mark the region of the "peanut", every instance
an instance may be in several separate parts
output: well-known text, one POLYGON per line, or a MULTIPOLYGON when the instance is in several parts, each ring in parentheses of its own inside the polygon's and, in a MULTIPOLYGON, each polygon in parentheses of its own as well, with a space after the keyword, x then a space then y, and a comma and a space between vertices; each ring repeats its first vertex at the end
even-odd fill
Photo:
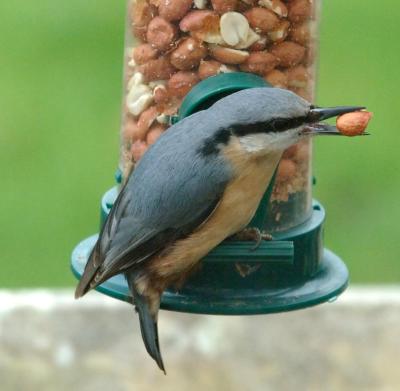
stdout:
POLYGON ((180 70, 189 70, 194 68, 199 65, 201 60, 207 55, 207 49, 202 43, 198 41, 193 38, 187 38, 181 42, 177 48, 172 52, 170 60, 173 66, 180 70))
POLYGON ((220 44, 224 43, 219 31, 220 21, 220 16, 213 11, 207 10, 194 10, 196 11, 189 12, 185 18, 183 18, 180 24, 180 29, 186 32, 190 32, 192 36, 200 41, 203 41, 209 43, 220 44))
POLYGON ((150 22, 156 13, 156 8, 148 3, 146 0, 138 0, 133 5, 131 9, 131 17, 133 24, 133 28, 135 35, 139 36, 143 41, 146 37, 147 26, 150 22))
POLYGON ((137 65, 140 65, 145 63, 156 58, 158 53, 156 49, 151 46, 150 44, 145 43, 140 45, 133 49, 132 57, 137 65))
POLYGON ((287 7, 286 6, 282 1, 278 0, 260 0, 258 5, 260 5, 268 9, 269 9, 281 17, 287 17, 288 13, 287 7))
POLYGON ((309 142, 306 140, 305 142, 303 141, 293 145, 284 151, 283 156, 284 159, 289 159, 293 161, 295 163, 300 165, 303 162, 308 162, 309 157, 310 153, 310 149, 309 142))
POLYGON ((300 165, 305 163, 306 165, 309 161, 311 151, 310 144, 310 140, 304 140, 296 144, 297 148, 296 152, 292 158, 293 161, 300 165))
POLYGON ((253 0, 246 2, 242 0, 239 0, 235 9, 235 11, 240 13, 243 14, 244 14, 245 11, 249 10, 252 6, 256 6, 256 1, 254 0, 253 2, 253 0), (253 4, 249 4, 250 1, 253 4))
POLYGON ((232 11, 235 11, 237 7, 238 1, 239 0, 211 0, 211 3, 213 8, 217 13, 221 14, 232 11))
POLYGON ((310 88, 302 88, 290 87, 290 90, 295 93, 299 96, 306 100, 310 102, 312 99, 311 92, 310 88))
POLYGON ((136 122, 133 117, 129 116, 126 116, 125 121, 123 128, 123 135, 124 141, 128 144, 129 144, 135 141, 141 137, 138 134, 137 120, 136 122))
POLYGON ((168 102, 170 98, 170 95, 166 87, 162 85, 158 86, 156 86, 153 91, 153 97, 156 104, 160 104, 168 102))
POLYGON ((288 80, 287 76, 284 72, 274 69, 266 74, 264 78, 267 82, 271 84, 272 86, 280 88, 287 88, 288 84, 288 80))
POLYGON ((180 106, 181 106, 183 99, 184 98, 175 96, 171 98, 171 99, 167 104, 163 106, 163 114, 168 115, 168 116, 175 115, 178 111, 180 106))
POLYGON ((285 150, 282 156, 283 159, 288 159, 293 160, 297 152, 298 148, 298 144, 296 144, 291 146, 285 150))
POLYGON ((212 44, 225 44, 225 43, 222 37, 219 32, 220 31, 210 31, 196 30, 198 31, 194 31, 191 35, 195 38, 201 41, 212 44))
POLYGON ((273 70, 276 66, 278 62, 275 56, 265 51, 261 51, 259 52, 251 52, 249 56, 245 62, 240 65, 240 68, 242 71, 254 73, 261 75, 263 75, 273 70))
POLYGON ((148 42, 154 47, 162 51, 166 51, 172 47, 173 43, 177 36, 177 31, 176 27, 161 17, 157 16, 149 23, 146 35, 148 42))
POLYGON ((132 144, 131 149, 131 154, 135 162, 138 162, 140 159, 144 154, 147 151, 148 147, 145 141, 138 140, 132 144))
POLYGON ((156 117, 159 115, 155 106, 151 106, 141 113, 141 114, 137 123, 137 126, 140 132, 145 135, 156 119, 156 117))
POLYGON ((163 18, 168 21, 177 21, 183 18, 187 13, 190 9, 193 3, 193 0, 160 0, 159 6, 158 11, 159 9, 159 15, 163 18))
POLYGON ((277 174, 277 180, 281 182, 284 182, 290 180, 290 178, 294 176, 296 172, 296 165, 293 161, 286 159, 282 159, 279 164, 277 174))
POLYGON ((285 41, 275 45, 271 48, 271 52, 278 60, 280 66, 285 67, 292 67, 300 63, 303 59, 305 55, 305 48, 295 43, 289 41, 285 41))
POLYGON ((166 86, 167 82, 167 80, 153 80, 155 81, 150 81, 148 84, 150 88, 154 89, 159 86, 166 86))
POLYGON ((170 78, 168 82, 168 90, 170 93, 172 95, 179 98, 183 97, 190 91, 192 87, 200 81, 199 77, 196 73, 187 71, 179 71, 170 78))
POLYGON ((140 126, 139 127, 138 122, 132 123, 128 122, 126 125, 127 132, 131 132, 131 142, 134 142, 138 140, 144 140, 146 139, 146 135, 149 129, 149 127, 140 126))
POLYGON ((249 48, 250 51, 260 51, 265 50, 268 42, 268 40, 266 36, 260 36, 260 38, 252 45, 249 48))
POLYGON ((199 68, 198 69, 198 75, 201 80, 214 76, 221 73, 229 73, 237 71, 234 67, 230 66, 229 67, 216 60, 208 60, 204 61, 204 59, 200 64, 199 68))
POLYGON ((249 23, 245 16, 237 12, 227 12, 222 15, 220 22, 220 27, 221 35, 223 39, 228 45, 233 46, 237 45, 242 41, 246 40, 249 30, 249 23))
POLYGON ((304 46, 307 46, 310 42, 310 26, 309 22, 304 22, 304 23, 292 26, 289 33, 289 37, 292 41, 304 46))
POLYGON ((261 39, 260 35, 258 35, 255 31, 250 28, 249 27, 248 33, 245 39, 241 41, 236 45, 233 47, 236 49, 245 49, 250 47, 261 39))
POLYGON ((151 81, 163 79, 167 79, 175 72, 175 68, 171 64, 168 57, 161 57, 155 60, 151 60, 146 63, 142 65, 138 66, 138 71, 143 74, 146 81, 151 81))
POLYGON ((312 9, 310 0, 292 0, 288 5, 288 18, 291 22, 296 23, 300 23, 306 21, 306 20, 311 18, 311 15, 312 9))
POLYGON ((127 96, 126 102, 129 112, 136 116, 140 114, 148 107, 149 107, 153 99, 151 91, 149 87, 143 84, 139 84, 132 87, 127 96))
POLYGON ((245 12, 244 14, 248 21, 251 27, 257 32, 266 33, 275 30, 279 24, 279 19, 276 14, 271 11, 261 7, 255 7, 245 12))
POLYGON ((169 116, 165 115, 167 114, 161 113, 163 114, 158 115, 156 119, 159 124, 161 124, 168 125, 169 123, 169 116))
POLYGON ((290 24, 287 20, 282 20, 279 24, 276 29, 268 33, 268 37, 272 42, 277 43, 285 40, 288 34, 289 30, 290 24))
MULTIPOLYGON (((161 0, 147 0, 149 3, 150 4, 158 8, 160 5, 161 0)), ((137 0, 132 0, 135 1, 137 0)))
POLYGON ((336 126, 340 133, 347 136, 354 136, 359 135, 363 133, 367 127, 369 122, 373 115, 373 112, 363 111, 358 111, 360 112, 355 112, 344 114, 338 117, 336 121, 336 126))
POLYGON ((307 48, 306 51, 304 58, 302 62, 305 66, 309 66, 313 64, 315 60, 315 55, 316 55, 314 46, 311 46, 307 48))
POLYGON ((210 45, 209 47, 210 55, 215 59, 225 64, 240 64, 246 61, 249 56, 248 52, 241 50, 234 49, 222 47, 217 45, 210 45))
POLYGON ((213 11, 209 10, 194 10, 185 15, 182 19, 179 24, 180 30, 184 32, 191 32, 199 30, 205 31, 211 31, 218 32, 220 18, 218 14, 213 11))
POLYGON ((157 140, 162 134, 165 131, 166 127, 165 125, 160 124, 156 124, 154 125, 153 125, 147 135, 146 140, 147 144, 150 145, 154 144, 157 140))
POLYGON ((288 84, 289 87, 296 88, 306 88, 308 84, 310 79, 310 75, 309 75, 307 70, 304 66, 300 65, 289 69, 286 72, 288 84))
POLYGON ((199 78, 202 80, 212 76, 214 76, 220 73, 220 70, 222 63, 218 61, 214 60, 209 60, 207 61, 202 61, 200 64, 198 71, 199 78))
POLYGON ((205 9, 207 6, 207 0, 194 0, 194 4, 197 9, 205 9))
POLYGON ((142 73, 138 72, 137 72, 132 75, 127 84, 127 87, 128 91, 132 89, 133 86, 144 84, 144 76, 142 73))
POLYGON ((239 70, 237 66, 233 65, 228 65, 222 64, 220 69, 220 73, 227 73, 238 72, 239 70))

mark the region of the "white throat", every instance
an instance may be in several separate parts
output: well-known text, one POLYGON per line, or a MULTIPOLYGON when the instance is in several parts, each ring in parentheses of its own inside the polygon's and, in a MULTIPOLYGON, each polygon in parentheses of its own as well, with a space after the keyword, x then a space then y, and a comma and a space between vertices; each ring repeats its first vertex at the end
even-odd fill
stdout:
POLYGON ((300 140, 300 137, 298 136, 300 127, 282 132, 278 133, 256 133, 239 137, 239 141, 241 145, 246 152, 253 153, 268 152, 282 150, 282 151, 286 149, 300 140))

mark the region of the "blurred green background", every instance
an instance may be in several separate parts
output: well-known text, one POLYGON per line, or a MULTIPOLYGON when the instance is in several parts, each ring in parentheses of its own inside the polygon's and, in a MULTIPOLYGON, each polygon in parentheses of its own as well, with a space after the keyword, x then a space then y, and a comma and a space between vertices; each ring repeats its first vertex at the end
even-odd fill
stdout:
MULTIPOLYGON (((75 283, 69 269, 69 257, 74 246, 82 239, 97 231, 99 217, 99 201, 104 191, 113 185, 113 176, 118 160, 118 137, 120 110, 125 2, 121 0, 70 0, 66 2, 43 0, 39 2, 0 1, 0 244, 0 287, 67 286, 75 283)), ((318 180, 314 195, 327 208, 326 244, 345 259, 350 269, 352 282, 375 283, 400 281, 400 241, 398 224, 400 220, 399 120, 400 18, 400 5, 394 0, 371 1, 361 0, 324 0, 317 104, 321 105, 362 104, 376 113, 370 127, 373 136, 366 138, 317 140, 315 150, 315 173, 318 180)))

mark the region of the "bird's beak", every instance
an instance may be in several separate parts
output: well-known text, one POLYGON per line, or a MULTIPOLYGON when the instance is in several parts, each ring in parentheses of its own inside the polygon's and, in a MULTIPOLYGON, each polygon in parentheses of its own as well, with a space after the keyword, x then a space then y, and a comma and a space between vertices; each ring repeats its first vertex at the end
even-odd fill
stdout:
MULTIPOLYGON (((308 123, 305 127, 303 133, 313 135, 342 135, 335 126, 327 124, 320 122, 321 121, 344 114, 362 110, 366 107, 358 106, 339 106, 335 107, 322 108, 318 107, 311 108, 308 117, 308 123)), ((366 135, 369 133, 362 133, 362 135, 366 135)))

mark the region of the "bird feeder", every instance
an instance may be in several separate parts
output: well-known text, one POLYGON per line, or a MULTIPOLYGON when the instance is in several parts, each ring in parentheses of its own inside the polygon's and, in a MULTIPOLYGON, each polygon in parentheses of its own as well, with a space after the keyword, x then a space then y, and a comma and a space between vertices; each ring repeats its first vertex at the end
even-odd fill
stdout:
MULTIPOLYGON (((257 5, 250 0, 137 0, 128 2, 124 75, 124 90, 119 169, 116 176, 117 184, 103 196, 101 204, 101 224, 103 224, 124 181, 146 151, 169 126, 194 112, 205 109, 221 98, 239 90, 256 87, 287 88, 311 102, 314 101, 318 19, 320 0, 260 0, 257 5)), ((161 309, 212 314, 261 314, 299 309, 334 299, 347 287, 348 271, 342 260, 323 246, 324 207, 312 198, 311 141, 303 141, 285 151, 272 182, 266 192, 250 225, 272 235, 273 241, 263 241, 256 250, 253 242, 225 241, 213 250, 202 260, 201 267, 179 290, 169 289, 162 296, 161 309)), ((115 298, 131 302, 130 292, 123 275, 117 275, 99 286, 97 290, 115 298)), ((77 278, 81 277, 97 235, 80 242, 72 254, 72 269, 77 278)))

